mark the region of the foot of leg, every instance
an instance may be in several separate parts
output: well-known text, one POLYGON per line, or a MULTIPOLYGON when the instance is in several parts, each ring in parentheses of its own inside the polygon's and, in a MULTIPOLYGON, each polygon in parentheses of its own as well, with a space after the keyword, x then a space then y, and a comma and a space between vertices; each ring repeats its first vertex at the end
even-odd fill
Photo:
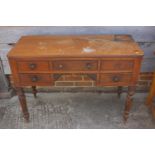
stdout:
POLYGON ((122 86, 118 86, 117 92, 118 94, 119 99, 121 96, 122 90, 122 86))
POLYGON ((150 90, 150 91, 145 104, 146 104, 146 105, 151 107, 152 105, 153 99, 155 95, 155 74, 154 72, 154 76, 150 90))
POLYGON ((36 86, 32 86, 32 91, 34 95, 35 99, 37 96, 37 91, 36 86))
POLYGON ((16 88, 17 93, 20 103, 24 118, 28 123, 29 120, 29 115, 27 106, 26 101, 26 99, 23 88, 16 88))
POLYGON ((124 112, 123 119, 124 117, 124 119, 125 124, 129 116, 129 112, 131 108, 133 99, 132 98, 135 92, 135 86, 130 86, 129 85, 128 90, 126 101, 124 112))

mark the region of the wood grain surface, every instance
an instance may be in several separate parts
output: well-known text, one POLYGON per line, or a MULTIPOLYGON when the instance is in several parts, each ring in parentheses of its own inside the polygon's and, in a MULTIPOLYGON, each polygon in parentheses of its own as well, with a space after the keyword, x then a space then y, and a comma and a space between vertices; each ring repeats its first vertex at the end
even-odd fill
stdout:
POLYGON ((69 36, 63 35, 65 36, 61 36, 55 35, 57 36, 25 36, 23 37, 18 41, 16 46, 9 52, 8 57, 36 57, 68 57, 90 57, 115 56, 119 55, 120 56, 134 56, 143 55, 143 52, 139 47, 133 40, 131 36, 127 35, 79 35, 69 36))

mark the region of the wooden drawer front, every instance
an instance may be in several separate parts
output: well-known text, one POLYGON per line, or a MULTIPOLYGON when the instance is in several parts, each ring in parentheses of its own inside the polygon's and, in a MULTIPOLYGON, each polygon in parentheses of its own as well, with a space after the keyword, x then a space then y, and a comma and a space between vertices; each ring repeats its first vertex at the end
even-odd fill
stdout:
POLYGON ((118 85, 129 84, 132 80, 132 74, 128 73, 112 73, 108 74, 101 74, 100 77, 100 81, 101 85, 118 85))
POLYGON ((106 71, 107 71, 114 70, 112 71, 127 70, 132 71, 132 70, 134 66, 134 61, 130 60, 105 60, 101 62, 101 70, 106 71))
POLYGON ((49 70, 49 66, 48 62, 44 61, 39 61, 41 62, 35 61, 20 61, 22 62, 17 62, 18 70, 19 72, 30 71, 48 71, 49 70))
POLYGON ((78 60, 72 60, 74 61, 70 60, 66 61, 68 60, 60 60, 58 61, 53 61, 53 70, 60 71, 93 71, 97 70, 97 61, 92 61, 80 60, 82 61, 78 60))
POLYGON ((20 83, 23 85, 31 85, 29 86, 38 85, 47 85, 48 83, 48 85, 52 83, 53 79, 52 81, 52 75, 48 74, 21 74, 19 75, 20 83))

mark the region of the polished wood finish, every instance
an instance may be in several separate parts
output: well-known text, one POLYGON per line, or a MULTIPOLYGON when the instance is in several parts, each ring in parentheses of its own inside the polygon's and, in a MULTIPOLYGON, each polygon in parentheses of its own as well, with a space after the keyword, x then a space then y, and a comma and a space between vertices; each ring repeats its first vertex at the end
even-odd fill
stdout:
MULTIPOLYGON (((9 52, 8 57, 10 64, 12 72, 15 87, 20 88, 20 89, 26 86, 32 86, 34 96, 36 96, 36 86, 52 86, 59 75, 66 74, 86 74, 91 76, 93 80, 95 80, 97 86, 118 86, 118 94, 120 97, 122 86, 129 86, 129 88, 124 115, 124 120, 128 120, 127 119, 131 105, 131 88, 135 87, 137 82, 143 55, 143 51, 139 47, 134 41, 131 36, 127 35, 77 35, 69 36, 25 36, 21 38, 13 49, 9 52)), ((25 99, 20 99, 23 104, 25 99)), ((23 110, 23 113, 28 113, 23 110)))
POLYGON ((100 74, 100 84, 104 86, 113 85, 119 86, 128 85, 128 83, 131 83, 133 77, 131 73, 108 73, 106 74, 100 74))
POLYGON ((39 62, 34 60, 32 61, 19 61, 17 62, 18 70, 19 72, 30 71, 34 72, 41 71, 48 71, 49 70, 49 66, 48 62, 44 61, 39 61, 39 62))
POLYGON ((132 60, 121 60, 123 61, 117 60, 104 60, 106 61, 102 61, 101 64, 101 70, 106 71, 124 71, 122 70, 127 71, 132 71, 134 65, 134 61, 132 60))
POLYGON ((53 64, 53 68, 51 68, 55 71, 97 71, 98 69, 97 64, 98 66, 97 61, 89 60, 91 61, 87 60, 67 60, 69 61, 63 60, 56 60, 58 61, 53 61, 52 66, 53 64))
POLYGON ((52 75, 48 74, 19 74, 19 77, 21 85, 25 86, 32 85, 30 86, 35 86, 39 85, 37 86, 48 85, 52 85, 52 75))

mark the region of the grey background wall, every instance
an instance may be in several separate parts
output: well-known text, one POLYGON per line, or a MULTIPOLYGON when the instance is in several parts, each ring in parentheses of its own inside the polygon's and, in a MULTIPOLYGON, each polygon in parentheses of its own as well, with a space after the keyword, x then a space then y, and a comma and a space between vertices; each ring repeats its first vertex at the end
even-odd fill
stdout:
POLYGON ((94 26, 65 26, 60 26, 62 27, 57 26, 53 26, 47 27, 43 26, 43 27, 39 26, 31 27, 20 27, 14 26, 16 27, 0 27, 0 57, 1 57, 5 74, 11 74, 7 58, 6 56, 8 52, 8 51, 13 47, 8 44, 12 43, 16 43, 21 36, 26 35, 47 35, 58 34, 56 35, 65 34, 63 35, 72 34, 131 34, 135 40, 140 46, 144 51, 144 59, 142 63, 142 66, 141 71, 144 72, 151 72, 155 70, 155 26, 148 27, 148 26, 120 26, 114 27, 116 26, 94 26))

